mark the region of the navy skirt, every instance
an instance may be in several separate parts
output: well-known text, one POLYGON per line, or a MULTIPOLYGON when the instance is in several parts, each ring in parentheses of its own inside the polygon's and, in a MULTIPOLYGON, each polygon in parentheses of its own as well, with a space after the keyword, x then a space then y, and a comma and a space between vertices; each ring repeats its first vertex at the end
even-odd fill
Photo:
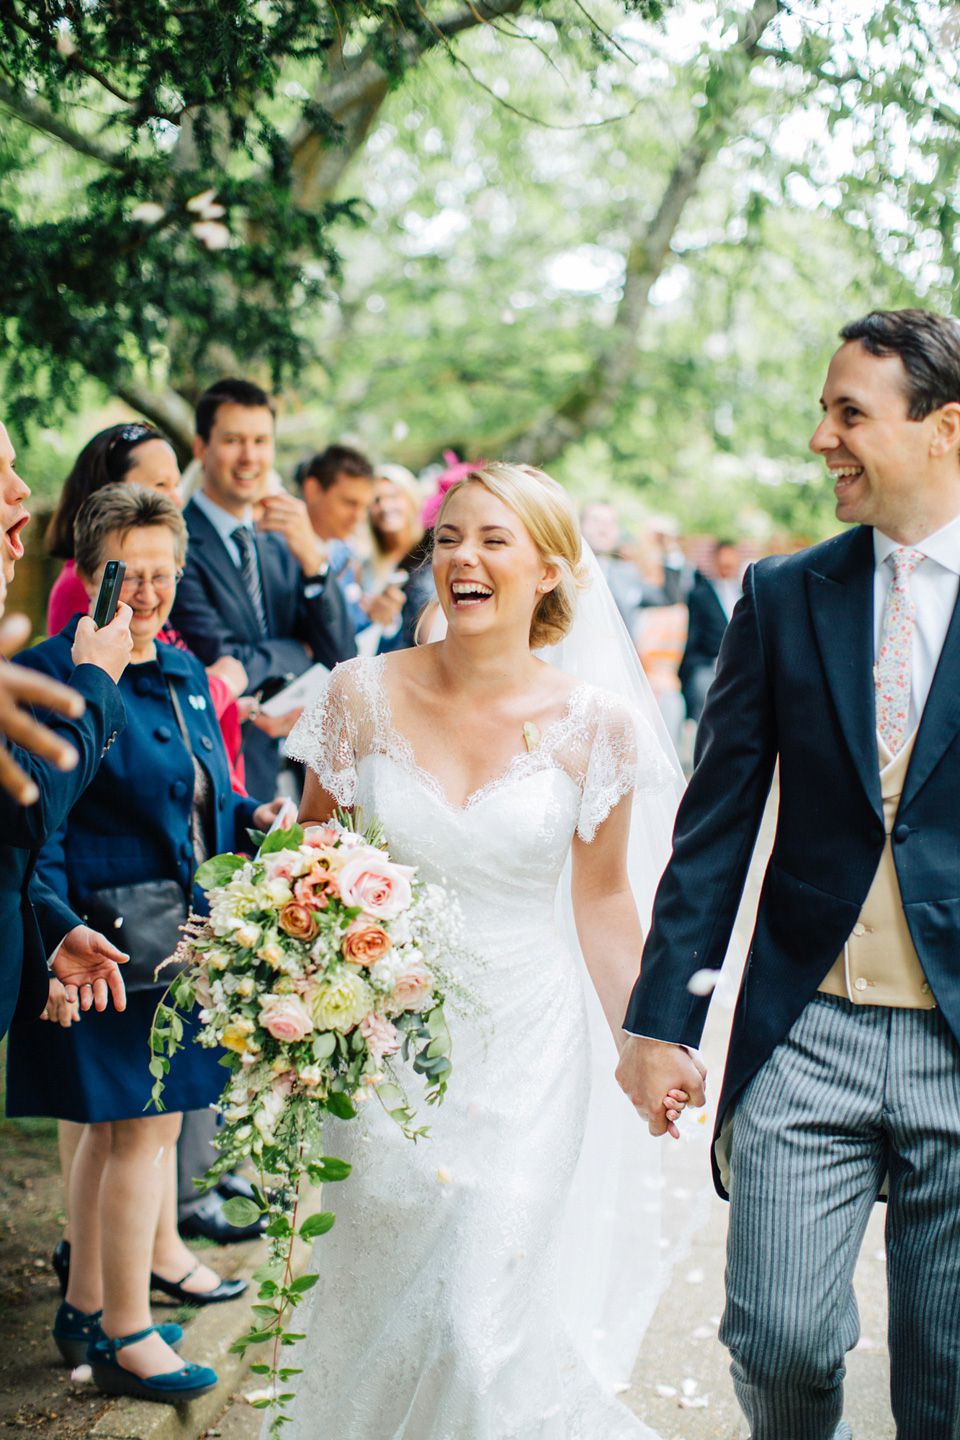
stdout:
MULTIPOLYGON (((128 994, 126 1010, 118 1014, 111 1005, 107 1010, 82 1012, 80 1021, 67 1028, 45 1021, 15 1022, 8 1036, 7 1115, 16 1117, 43 1116, 83 1123, 129 1119, 157 1113, 150 1100, 153 1081, 149 1073, 149 1030, 161 989, 128 994)), ((208 1049, 194 1042, 198 1027, 194 1018, 184 1016, 184 1047, 172 1058, 161 1098, 166 1111, 185 1111, 205 1108, 218 1099, 230 1074, 218 1061, 226 1053, 218 1047, 208 1049)))

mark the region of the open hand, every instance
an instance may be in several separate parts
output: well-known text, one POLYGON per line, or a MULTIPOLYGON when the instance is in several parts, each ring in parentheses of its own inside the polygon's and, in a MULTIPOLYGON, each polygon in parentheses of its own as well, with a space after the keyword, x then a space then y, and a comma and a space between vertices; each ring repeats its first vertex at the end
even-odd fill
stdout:
MULTIPOLYGON (((20 804, 33 804, 40 794, 33 779, 16 763, 2 744, 3 740, 18 745, 43 759, 50 760, 61 772, 75 768, 79 757, 74 746, 34 719, 28 707, 40 706, 70 718, 79 718, 84 712, 85 702, 79 694, 51 678, 23 667, 0 663, 0 785, 20 804)), ((7 657, 20 648, 29 636, 30 626, 27 616, 13 615, 0 626, 0 655, 7 657)))
POLYGON ((111 997, 117 1012, 126 1009, 126 994, 119 966, 127 961, 128 957, 101 934, 84 925, 78 925, 68 932, 55 956, 52 966, 53 974, 63 984, 67 1000, 71 1004, 79 1000, 80 1008, 85 1011, 94 1006, 98 1012, 105 1010, 111 997))
POLYGON ((643 1037, 629 1036, 622 1047, 617 1071, 617 1081, 648 1125, 651 1134, 657 1136, 669 1133, 676 1139, 679 1135, 675 1122, 681 1108, 678 1096, 686 1097, 683 1103, 701 1108, 705 1103, 704 1085, 706 1070, 700 1061, 682 1046, 643 1037), (674 1111, 673 1119, 668 1118, 668 1111, 674 1111))

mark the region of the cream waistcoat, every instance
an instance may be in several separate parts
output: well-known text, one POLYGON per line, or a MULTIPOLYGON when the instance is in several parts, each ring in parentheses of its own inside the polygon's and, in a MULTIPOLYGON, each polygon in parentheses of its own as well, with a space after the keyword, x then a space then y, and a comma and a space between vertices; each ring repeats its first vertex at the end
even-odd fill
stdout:
POLYGON ((879 761, 886 839, 880 863, 857 922, 842 952, 818 989, 823 993, 843 997, 855 1004, 920 1009, 935 1008, 936 1004, 925 976, 905 918, 894 859, 891 836, 915 739, 916 731, 894 758, 878 736, 879 761))

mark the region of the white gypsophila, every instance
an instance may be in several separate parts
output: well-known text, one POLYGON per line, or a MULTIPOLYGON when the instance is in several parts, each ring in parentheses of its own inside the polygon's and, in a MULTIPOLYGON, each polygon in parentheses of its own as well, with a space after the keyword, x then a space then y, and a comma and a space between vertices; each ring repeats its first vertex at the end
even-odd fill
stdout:
POLYGON ((390 921, 388 927, 389 933, 395 946, 402 946, 411 942, 413 935, 407 912, 402 913, 390 921))
POLYGON ((397 981, 409 968, 410 958, 408 951, 393 948, 378 960, 370 970, 370 977, 376 986, 387 992, 392 991, 397 981))

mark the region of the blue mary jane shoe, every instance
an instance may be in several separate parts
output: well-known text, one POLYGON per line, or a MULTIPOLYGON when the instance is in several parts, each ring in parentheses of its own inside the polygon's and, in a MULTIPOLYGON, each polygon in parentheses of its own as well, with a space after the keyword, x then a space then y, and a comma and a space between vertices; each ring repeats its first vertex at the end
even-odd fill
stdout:
MULTIPOLYGON (((58 1309, 52 1332, 53 1338, 66 1364, 73 1368, 87 1362, 89 1348, 92 1343, 103 1338, 99 1322, 102 1312, 84 1313, 63 1301, 58 1309)), ((168 1323, 156 1327, 162 1338, 171 1346, 175 1346, 182 1340, 183 1332, 179 1325, 168 1323)))
POLYGON ((176 1370, 143 1378, 120 1366, 117 1357, 118 1351, 166 1327, 152 1326, 123 1337, 103 1337, 91 1342, 86 1359, 91 1366, 94 1383, 102 1393, 125 1396, 172 1404, 181 1403, 209 1392, 217 1385, 217 1374, 209 1367, 187 1361, 176 1370))

